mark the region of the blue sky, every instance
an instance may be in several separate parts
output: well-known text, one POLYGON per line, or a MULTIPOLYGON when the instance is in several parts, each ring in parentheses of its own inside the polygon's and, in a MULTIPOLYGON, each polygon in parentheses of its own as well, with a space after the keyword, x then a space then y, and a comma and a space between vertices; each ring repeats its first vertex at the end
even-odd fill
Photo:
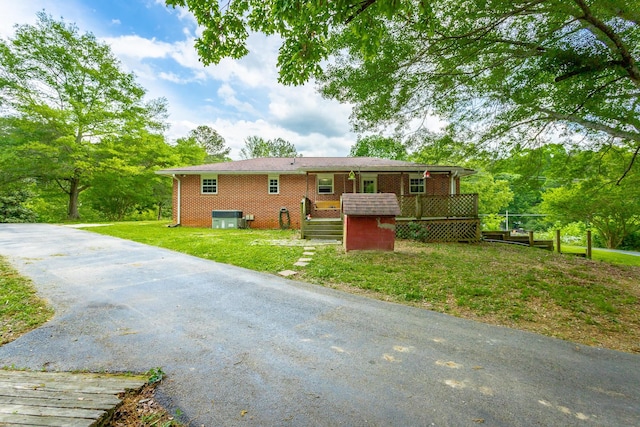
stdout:
POLYGON ((256 134, 268 139, 280 137, 292 142, 303 156, 346 156, 357 137, 350 130, 349 118, 351 107, 324 99, 317 94, 312 83, 299 87, 287 87, 277 83, 276 57, 279 39, 258 34, 252 35, 249 40, 250 55, 240 60, 223 60, 220 64, 203 67, 192 45, 199 30, 193 17, 187 10, 167 8, 161 0, 0 0, 0 37, 11 37, 15 24, 35 24, 37 11, 44 10, 55 18, 75 23, 82 32, 91 32, 110 46, 125 70, 135 73, 138 83, 147 89, 149 98, 165 97, 168 101, 170 128, 167 132, 167 139, 172 140, 186 135, 189 130, 199 125, 209 125, 218 131, 232 149, 231 158, 238 159, 246 137, 256 134))

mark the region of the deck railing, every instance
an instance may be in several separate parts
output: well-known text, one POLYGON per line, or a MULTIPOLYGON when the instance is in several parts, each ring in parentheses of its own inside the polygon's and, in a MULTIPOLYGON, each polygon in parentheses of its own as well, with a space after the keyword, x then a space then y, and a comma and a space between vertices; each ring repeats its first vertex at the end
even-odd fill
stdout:
POLYGON ((401 213, 400 217, 405 218, 474 218, 478 216, 478 194, 456 194, 454 195, 402 195, 398 197, 401 213))

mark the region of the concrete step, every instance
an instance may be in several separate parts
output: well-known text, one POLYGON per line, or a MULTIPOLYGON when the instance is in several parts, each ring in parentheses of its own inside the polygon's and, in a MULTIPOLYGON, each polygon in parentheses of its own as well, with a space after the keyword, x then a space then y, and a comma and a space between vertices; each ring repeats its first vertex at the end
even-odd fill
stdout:
POLYGON ((333 240, 342 241, 344 236, 340 235, 325 235, 321 234, 313 235, 306 234, 304 239, 311 240, 309 239, 320 240, 333 240))

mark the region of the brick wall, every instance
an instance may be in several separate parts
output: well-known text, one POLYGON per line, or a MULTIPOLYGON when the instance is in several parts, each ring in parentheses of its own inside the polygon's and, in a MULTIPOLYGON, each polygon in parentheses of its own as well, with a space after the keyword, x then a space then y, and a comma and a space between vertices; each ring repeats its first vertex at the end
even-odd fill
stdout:
MULTIPOLYGON (((430 178, 426 179, 426 195, 446 195, 450 194, 450 175, 446 174, 436 174, 432 173, 430 178)), ((410 176, 406 173, 403 177, 404 195, 410 195, 409 186, 409 182, 410 176)), ((387 175, 386 178, 397 180, 398 188, 399 186, 400 175, 387 175)), ((456 178, 456 183, 457 193, 459 193, 459 178, 456 178)))
MULTIPOLYGON (((299 228, 300 220, 300 203, 305 194, 306 186, 306 177, 302 175, 280 175, 280 194, 268 194, 268 175, 225 175, 219 174, 218 179, 218 194, 202 194, 200 176, 196 175, 189 175, 179 178, 182 182, 181 193, 181 222, 182 226, 199 227, 211 227, 212 222, 211 211, 216 210, 239 210, 243 212, 243 216, 254 215, 255 220, 250 223, 251 228, 261 228, 272 229, 279 228, 279 212, 282 207, 287 208, 290 216, 291 228, 299 228)), ((177 183, 174 181, 174 221, 177 221, 177 183)))
MULTIPOLYGON (((201 227, 212 227, 211 210, 239 210, 243 212, 243 216, 254 215, 255 220, 250 223, 251 228, 279 229, 279 213, 282 206, 288 209, 292 228, 298 229, 300 225, 300 202, 307 195, 312 203, 318 200, 340 200, 340 194, 353 192, 354 181, 348 180, 348 174, 335 173, 334 178, 334 194, 317 194, 316 175, 279 175, 280 183, 280 194, 268 194, 268 175, 218 175, 218 194, 201 194, 201 177, 197 175, 189 175, 181 177, 181 222, 182 226, 201 227)), ((401 174, 378 174, 378 192, 400 194, 401 174)), ((449 194, 449 175, 433 174, 427 181, 427 194, 449 194)), ((312 216, 316 218, 331 218, 340 216, 339 210, 312 210, 312 216)), ((174 179, 173 220, 177 222, 178 207, 177 198, 177 181, 174 179)), ((409 195, 409 174, 404 174, 402 178, 404 186, 404 194, 409 195)), ((355 181, 356 192, 361 192, 359 176, 355 181)), ((459 193, 459 179, 457 179, 457 185, 459 193)))

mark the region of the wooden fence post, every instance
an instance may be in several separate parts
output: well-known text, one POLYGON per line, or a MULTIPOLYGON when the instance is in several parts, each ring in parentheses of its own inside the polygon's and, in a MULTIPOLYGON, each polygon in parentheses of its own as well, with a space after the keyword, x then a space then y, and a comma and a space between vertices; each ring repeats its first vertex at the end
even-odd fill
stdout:
POLYGON ((533 231, 529 231, 529 246, 532 247, 534 246, 534 233, 533 231))
POLYGON ((301 204, 300 213, 301 211, 301 218, 300 227, 301 239, 305 238, 306 215, 307 214, 306 209, 306 197, 302 199, 301 204))
POLYGON ((557 252, 560 253, 561 253, 561 245, 560 234, 560 230, 556 230, 556 242, 557 252))
POLYGON ((422 215, 422 195, 419 194, 415 196, 415 200, 416 206, 415 205, 416 213, 416 219, 421 219, 422 215))
POLYGON ((587 259, 591 259, 592 257, 592 237, 591 230, 587 230, 587 240, 586 257, 587 259))

